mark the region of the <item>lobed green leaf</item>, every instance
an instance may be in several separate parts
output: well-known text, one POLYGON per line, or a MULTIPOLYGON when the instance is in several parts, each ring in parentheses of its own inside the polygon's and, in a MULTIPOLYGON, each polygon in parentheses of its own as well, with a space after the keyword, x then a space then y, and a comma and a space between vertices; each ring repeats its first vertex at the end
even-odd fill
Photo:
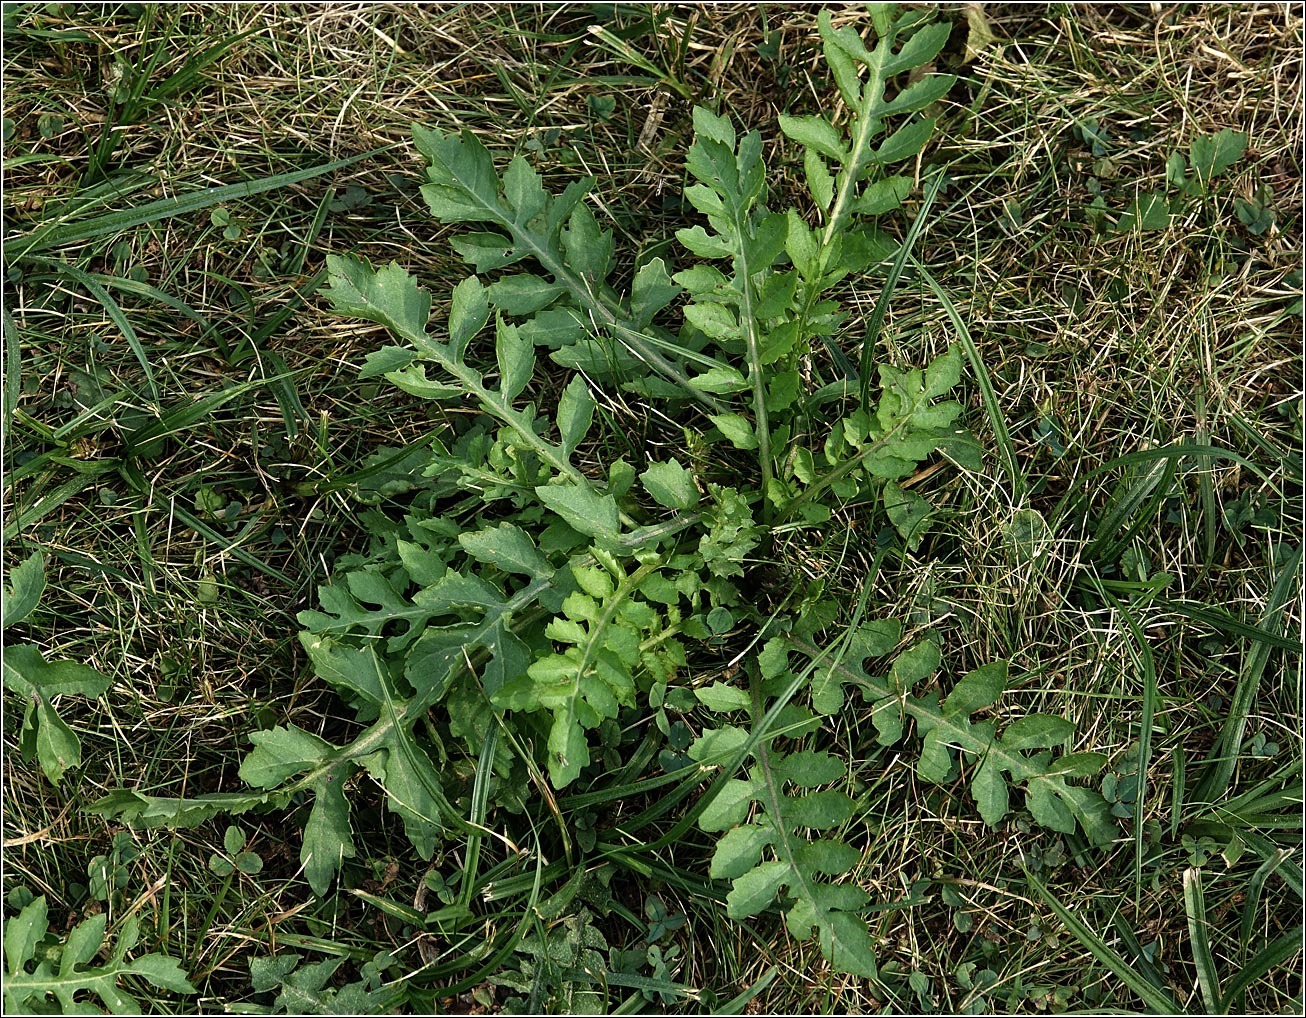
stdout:
POLYGON ((576 532, 597 538, 615 540, 620 532, 620 521, 615 499, 610 495, 600 495, 587 484, 539 485, 535 490, 542 503, 561 516, 576 532))
POLYGON ((103 965, 91 965, 104 946, 108 917, 104 913, 84 920, 70 931, 56 960, 36 955, 50 928, 46 898, 41 895, 4 923, 4 946, 7 971, 3 991, 5 1013, 28 1014, 50 1012, 69 1014, 99 1012, 85 997, 92 993, 110 1013, 135 1014, 141 1011, 141 1003, 121 981, 127 977, 137 977, 162 990, 188 995, 197 993, 176 960, 154 952, 128 960, 127 956, 139 940, 139 923, 133 916, 124 923, 103 965))
POLYGON ((419 286, 411 275, 394 262, 377 270, 365 259, 348 256, 328 255, 327 263, 331 285, 323 292, 339 313, 385 325, 398 335, 413 342, 427 340, 426 330, 430 315, 431 301, 430 294, 419 286))

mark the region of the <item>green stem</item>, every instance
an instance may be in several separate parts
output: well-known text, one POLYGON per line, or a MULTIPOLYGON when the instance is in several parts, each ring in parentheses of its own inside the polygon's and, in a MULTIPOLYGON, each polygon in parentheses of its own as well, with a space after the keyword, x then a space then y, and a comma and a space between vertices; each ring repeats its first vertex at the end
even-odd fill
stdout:
POLYGON ((767 523, 772 514, 769 496, 773 474, 770 431, 766 401, 765 371, 761 356, 761 346, 754 306, 753 287, 747 253, 746 224, 743 210, 736 210, 735 223, 740 241, 736 270, 741 290, 740 320, 744 330, 754 407, 755 426, 758 442, 758 456, 762 479, 762 508, 763 522, 767 523))
POLYGON ((550 274, 569 289, 573 296, 590 314, 597 324, 611 331, 630 352, 715 413, 721 413, 721 404, 715 398, 691 385, 686 374, 660 354, 643 334, 626 322, 594 291, 589 282, 571 270, 554 252, 544 239, 524 228, 505 215, 497 203, 488 204, 483 197, 471 189, 461 185, 464 196, 473 201, 487 214, 487 220, 509 232, 517 246, 527 251, 550 274))
POLYGON ((451 357, 448 349, 425 334, 404 330, 409 333, 403 336, 415 345, 428 358, 437 362, 441 368, 458 380, 463 386, 490 414, 514 429, 525 444, 556 472, 570 478, 579 484, 588 486, 590 482, 569 460, 560 447, 554 445, 536 433, 523 413, 513 408, 501 392, 484 387, 480 373, 451 357))
POLYGON ((839 480, 861 466, 865 459, 881 448, 908 423, 904 420, 880 438, 859 450, 855 455, 815 482, 801 494, 792 499, 781 508, 775 520, 776 525, 790 518, 795 511, 811 501, 839 480))
MULTIPOLYGON (((841 234, 851 216, 851 203, 870 145, 870 140, 880 129, 880 117, 871 111, 882 99, 885 83, 881 65, 877 62, 868 64, 869 77, 864 87, 863 96, 869 97, 864 109, 857 112, 856 125, 848 160, 844 164, 839 187, 822 235, 819 276, 823 276, 828 263, 828 254, 837 236, 841 234)), ((892 43, 892 38, 887 36, 872 56, 878 55, 883 45, 886 54, 892 43)))

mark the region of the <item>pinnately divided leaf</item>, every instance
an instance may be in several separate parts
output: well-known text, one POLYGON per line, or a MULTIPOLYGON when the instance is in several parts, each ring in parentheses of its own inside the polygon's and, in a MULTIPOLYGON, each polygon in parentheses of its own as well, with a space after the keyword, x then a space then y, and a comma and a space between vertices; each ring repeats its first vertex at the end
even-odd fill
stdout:
POLYGON ((413 341, 425 336, 430 315, 431 301, 429 292, 420 288, 406 271, 393 263, 374 271, 366 261, 330 255, 328 261, 331 283, 325 294, 340 313, 382 324, 401 337, 413 341))
MULTIPOLYGON (((770 909, 782 896, 790 901, 784 917, 789 931, 797 940, 815 939, 834 970, 870 979, 878 976, 873 939, 858 911, 870 896, 855 884, 830 881, 856 867, 862 852, 830 832, 849 822, 855 811, 855 802, 842 790, 821 787, 846 778, 846 764, 827 753, 810 751, 786 754, 758 742, 752 752, 755 762, 744 779, 729 779, 712 806, 701 815, 698 826, 709 832, 724 831, 710 863, 710 876, 733 882, 727 901, 729 917, 740 920, 770 909), (757 813, 748 819, 755 802, 757 813)), ((704 761, 715 751, 722 729, 698 740, 688 749, 691 757, 704 761)))
POLYGON ((896 208, 903 195, 896 187, 892 192, 881 190, 879 199, 869 196, 880 183, 873 175, 860 197, 857 190, 871 166, 882 166, 912 158, 922 150, 933 131, 934 121, 928 118, 908 120, 884 141, 876 141, 887 129, 887 117, 917 111, 944 97, 956 79, 950 76, 931 75, 899 91, 894 100, 885 100, 885 87, 893 76, 927 65, 948 40, 948 24, 928 24, 915 29, 910 35, 900 39, 897 20, 887 22, 888 30, 869 51, 851 28, 834 28, 829 11, 822 11, 818 20, 826 57, 841 92, 854 117, 846 142, 822 117, 779 118, 783 133, 808 149, 808 177, 824 180, 824 159, 830 159, 840 166, 832 197, 821 183, 811 189, 820 207, 829 209, 822 245, 829 251, 832 239, 842 231, 853 211, 875 216, 896 208), (864 82, 857 78, 856 65, 863 64, 869 74, 864 82))
POLYGON ((650 605, 633 597, 654 567, 642 566, 629 575, 621 574, 615 583, 609 571, 574 564, 571 571, 581 588, 562 602, 562 614, 546 626, 545 635, 565 649, 540 657, 530 664, 525 675, 509 681, 492 697, 496 706, 506 710, 531 712, 548 711, 554 716, 547 743, 549 778, 560 789, 577 779, 591 760, 585 731, 596 728, 604 719, 616 717, 619 708, 634 706, 635 690, 634 674, 641 664, 642 634, 656 623, 656 612, 650 605))
MULTIPOLYGON (((597 227, 591 212, 580 203, 595 181, 591 178, 573 182, 557 197, 547 193, 538 175, 521 155, 512 159, 500 182, 489 152, 471 132, 451 136, 414 125, 413 132, 417 147, 429 161, 428 179, 421 192, 433 214, 443 222, 480 222, 492 224, 501 234, 481 234, 476 248, 463 247, 464 256, 472 254, 478 271, 530 257, 549 275, 557 291, 534 288, 541 298, 551 301, 561 294, 635 358, 676 386, 681 392, 715 410, 720 406, 712 397, 693 388, 683 367, 663 355, 655 338, 644 332, 660 294, 650 298, 644 281, 636 307, 621 303, 602 287, 610 263, 611 235, 597 227)), ((584 338, 578 331, 572 342, 584 338)))
POLYGON ((140 1014, 141 1002, 120 982, 127 976, 138 978, 162 990, 188 995, 197 993, 176 960, 155 952, 127 959, 139 939, 139 920, 133 915, 123 923, 107 959, 100 965, 91 964, 104 946, 108 916, 102 913, 76 925, 65 939, 56 961, 41 949, 49 929, 46 897, 38 897, 4 923, 5 975, 3 993, 5 1014, 45 1014, 53 1006, 62 1014, 99 1013, 87 997, 93 995, 111 1014, 140 1014))
POLYGON ((614 498, 610 495, 601 495, 587 484, 575 485, 545 485, 537 487, 536 492, 542 503, 558 514, 577 532, 596 538, 615 539, 620 531, 619 513, 614 498))
POLYGON ((342 860, 355 855, 348 804, 344 796, 344 769, 330 766, 341 755, 335 746, 308 732, 292 726, 275 728, 250 735, 255 748, 242 763, 239 773, 242 780, 255 787, 274 788, 303 771, 311 771, 315 776, 308 787, 314 796, 314 803, 305 827, 301 857, 310 886, 317 895, 325 895, 342 860))
MULTIPOLYGON (((1117 834, 1106 803, 1099 792, 1066 783, 1067 778, 1092 774, 1107 761, 1097 754, 1077 754, 1055 758, 1050 750, 1063 745, 1073 736, 1073 727, 1063 719, 1045 715, 1029 715, 1010 724, 1000 736, 993 721, 971 722, 969 715, 996 703, 1006 689, 1007 663, 998 661, 971 671, 958 680, 941 704, 935 695, 912 696, 911 688, 939 667, 939 653, 928 640, 900 652, 887 677, 872 678, 853 660, 819 666, 839 673, 839 682, 857 686, 873 705, 873 719, 882 743, 896 742, 902 731, 902 719, 910 716, 923 740, 916 773, 924 780, 937 783, 947 781, 954 772, 954 748, 971 762, 970 790, 986 823, 996 826, 1010 810, 1009 785, 1026 785, 1026 805, 1040 824, 1070 834, 1077 823, 1097 844, 1108 844, 1117 834)), ((794 648, 821 662, 824 656, 817 646, 795 639, 794 648)))

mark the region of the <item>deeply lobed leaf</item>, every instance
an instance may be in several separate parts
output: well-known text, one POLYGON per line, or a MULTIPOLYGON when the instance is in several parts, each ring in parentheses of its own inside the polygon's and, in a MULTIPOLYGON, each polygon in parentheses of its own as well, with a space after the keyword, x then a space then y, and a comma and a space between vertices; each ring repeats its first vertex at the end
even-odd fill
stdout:
MULTIPOLYGON (((1099 792, 1068 784, 1066 778, 1096 774, 1106 760, 1098 754, 1071 754, 1056 758, 1046 750, 1064 745, 1073 735, 1073 726, 1064 719, 1046 715, 1029 715, 1013 722, 999 735, 994 721, 970 721, 971 713, 994 705, 1006 690, 1007 663, 998 661, 971 671, 958 680, 941 704, 936 695, 912 696, 912 688, 939 668, 940 654, 932 641, 922 641, 899 653, 886 677, 873 678, 862 670, 859 659, 845 660, 825 666, 839 675, 838 683, 856 685, 872 706, 872 718, 882 745, 894 744, 902 737, 905 718, 911 718, 923 740, 916 768, 919 778, 936 783, 948 782, 955 773, 954 748, 974 763, 969 788, 986 823, 998 825, 1010 810, 1010 785, 1026 785, 1026 804, 1038 822, 1068 834, 1077 823, 1097 844, 1110 842, 1116 833, 1105 801, 1099 792)), ((794 647, 819 660, 819 648, 797 640, 794 647)))
MULTIPOLYGON (((771 908, 784 891, 787 927, 798 940, 815 939, 834 970, 871 979, 877 976, 873 942, 864 920, 856 913, 870 897, 855 885, 833 883, 821 878, 843 876, 861 860, 861 852, 836 837, 813 837, 808 831, 831 831, 847 823, 856 811, 854 802, 843 790, 819 788, 845 779, 848 765, 827 753, 810 750, 785 754, 762 743, 751 749, 755 760, 747 779, 728 779, 698 821, 704 831, 727 831, 718 843, 709 868, 711 877, 732 880, 726 907, 731 918, 743 919, 771 908), (757 811, 751 822, 744 822, 755 803, 757 811)), ((709 761, 718 751, 722 730, 705 734, 689 748, 691 757, 709 761)))
POLYGON ((48 959, 37 959, 37 949, 50 931, 46 898, 38 897, 5 922, 4 941, 6 968, 3 990, 4 1009, 7 1014, 45 1013, 57 1000, 58 1013, 99 1013, 84 997, 92 993, 111 1014, 135 1014, 141 1012, 141 1003, 120 981, 132 975, 160 989, 186 995, 197 993, 176 960, 155 952, 130 959, 126 958, 139 939, 139 924, 134 916, 124 923, 106 961, 98 966, 90 965, 104 945, 108 916, 101 914, 85 920, 69 931, 57 964, 48 959))

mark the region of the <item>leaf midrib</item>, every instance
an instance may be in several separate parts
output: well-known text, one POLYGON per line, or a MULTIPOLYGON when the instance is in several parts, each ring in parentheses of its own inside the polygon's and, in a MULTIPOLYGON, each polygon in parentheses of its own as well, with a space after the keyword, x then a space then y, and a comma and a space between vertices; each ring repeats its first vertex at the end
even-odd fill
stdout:
MULTIPOLYGON (((998 762, 998 766, 1009 773, 1013 784, 1042 776, 1055 776, 1060 772, 1039 770, 1029 759, 1018 752, 1004 747, 997 736, 987 741, 976 737, 968 714, 950 713, 943 709, 931 709, 927 702, 909 696, 902 700, 905 712, 918 721, 925 721, 945 734, 948 744, 978 757, 985 756, 998 762)), ((833 661, 828 667, 840 674, 847 682, 857 685, 876 699, 898 698, 898 694, 887 686, 877 684, 871 677, 833 661)), ((790 642, 803 653, 814 658, 820 656, 822 651, 803 640, 791 637, 790 642)))
POLYGON ((455 172, 450 171, 450 176, 460 191, 472 199, 474 205, 488 214, 489 220, 508 230, 518 247, 525 247, 540 265, 570 290, 604 326, 619 334, 618 339, 643 361, 716 413, 721 412, 721 404, 711 396, 694 387, 686 375, 650 346, 642 334, 620 319, 603 298, 598 295, 560 259, 556 257, 552 248, 527 226, 507 216, 497 201, 489 202, 481 195, 467 187, 455 172))

